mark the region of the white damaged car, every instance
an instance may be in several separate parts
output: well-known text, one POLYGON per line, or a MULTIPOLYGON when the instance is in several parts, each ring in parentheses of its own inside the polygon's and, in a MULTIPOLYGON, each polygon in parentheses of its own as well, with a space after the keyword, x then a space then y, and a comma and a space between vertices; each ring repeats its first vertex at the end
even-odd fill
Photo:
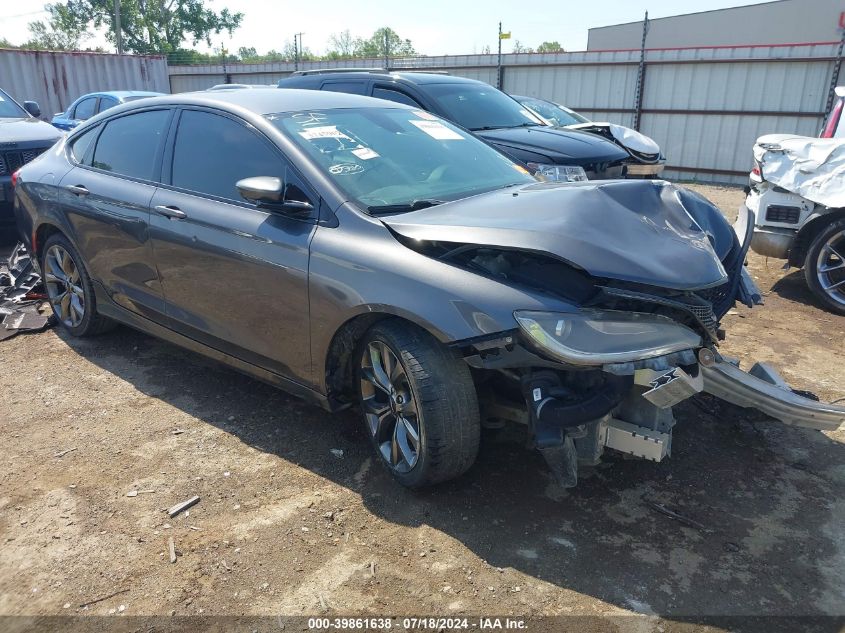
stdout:
POLYGON ((759 137, 754 147, 754 164, 747 193, 746 207, 755 214, 755 225, 750 249, 760 255, 787 260, 786 267, 793 266, 803 268, 808 286, 825 308, 838 314, 845 315, 845 138, 816 138, 792 135, 776 134, 759 137))

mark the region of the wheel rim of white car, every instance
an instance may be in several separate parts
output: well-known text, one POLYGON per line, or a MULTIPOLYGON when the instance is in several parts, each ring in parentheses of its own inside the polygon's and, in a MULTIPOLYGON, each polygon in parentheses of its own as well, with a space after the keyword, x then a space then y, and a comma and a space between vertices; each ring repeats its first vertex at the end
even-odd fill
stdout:
POLYGON ((68 327, 77 327, 83 319, 85 314, 85 301, 79 269, 68 251, 59 245, 53 245, 48 249, 45 259, 45 275, 44 280, 49 300, 54 312, 61 322, 68 327))
POLYGON ((817 277, 821 287, 829 297, 838 303, 845 305, 845 230, 833 235, 823 246, 819 253, 817 264, 817 277))
POLYGON ((366 348, 361 361, 361 396, 368 429, 375 441, 382 457, 391 468, 401 473, 407 473, 415 466, 419 458, 420 443, 419 420, 414 396, 403 365, 387 344, 373 340, 366 348))

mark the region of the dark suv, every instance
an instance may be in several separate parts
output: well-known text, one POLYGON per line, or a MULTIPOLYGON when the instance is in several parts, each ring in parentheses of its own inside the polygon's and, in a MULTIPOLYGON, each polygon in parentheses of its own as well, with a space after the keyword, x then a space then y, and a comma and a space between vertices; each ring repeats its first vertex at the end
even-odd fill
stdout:
POLYGON ((404 104, 437 114, 469 130, 512 158, 526 165, 534 173, 539 172, 546 180, 571 182, 592 179, 624 178, 627 153, 611 142, 588 133, 554 128, 506 94, 483 82, 437 73, 405 72, 389 72, 382 70, 338 70, 300 71, 278 82, 279 88, 290 88, 324 90, 370 96, 404 104))
POLYGON ((56 128, 38 119, 41 113, 38 104, 29 100, 22 106, 0 88, 0 238, 6 238, 15 222, 12 210, 12 174, 26 163, 32 160, 56 142, 62 135, 56 128))

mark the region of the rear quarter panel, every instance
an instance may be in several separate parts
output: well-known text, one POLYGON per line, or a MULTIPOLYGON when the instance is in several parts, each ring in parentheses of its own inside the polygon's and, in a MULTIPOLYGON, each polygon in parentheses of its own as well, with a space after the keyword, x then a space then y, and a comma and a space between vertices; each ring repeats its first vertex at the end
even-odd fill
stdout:
POLYGON ((29 250, 37 255, 38 244, 34 242, 34 237, 39 228, 45 225, 52 225, 68 235, 71 240, 75 241, 70 225, 58 205, 58 183, 73 168, 65 156, 65 140, 62 140, 20 170, 18 183, 15 189, 14 204, 14 212, 20 238, 29 250))

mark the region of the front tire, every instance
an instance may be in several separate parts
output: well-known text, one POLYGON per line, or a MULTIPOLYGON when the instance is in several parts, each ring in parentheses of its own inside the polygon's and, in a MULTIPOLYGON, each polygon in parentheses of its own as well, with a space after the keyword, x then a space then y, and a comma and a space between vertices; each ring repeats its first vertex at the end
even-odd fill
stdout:
POLYGON ((48 238, 43 247, 41 263, 42 279, 54 314, 59 323, 72 335, 78 337, 92 336, 114 328, 113 321, 99 315, 96 310, 96 301, 92 283, 79 253, 63 234, 54 234, 48 238))
POLYGON ((399 320, 388 320, 377 324, 366 333, 359 348, 357 380, 365 428, 380 461, 400 484, 410 488, 419 488, 456 478, 470 468, 477 456, 480 438, 480 420, 475 389, 468 367, 454 352, 423 330, 399 320))
POLYGON ((837 314, 845 315, 845 219, 833 223, 816 236, 808 250, 804 265, 805 277, 808 285, 813 293, 825 308, 837 314))

